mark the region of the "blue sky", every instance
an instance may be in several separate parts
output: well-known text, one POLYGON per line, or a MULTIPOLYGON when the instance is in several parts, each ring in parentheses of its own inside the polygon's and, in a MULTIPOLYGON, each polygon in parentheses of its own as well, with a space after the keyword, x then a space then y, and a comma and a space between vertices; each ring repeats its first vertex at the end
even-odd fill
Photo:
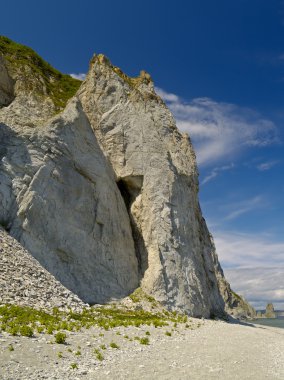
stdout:
POLYGON ((30 46, 54 66, 65 73, 86 73, 93 52, 106 54, 115 65, 119 66, 129 75, 136 76, 142 68, 151 74, 158 91, 168 104, 175 116, 179 129, 189 132, 196 150, 200 174, 200 193, 201 205, 209 227, 214 236, 219 256, 227 277, 235 290, 247 297, 257 307, 263 307, 266 302, 273 302, 284 310, 284 191, 284 106, 284 2, 280 0, 240 0, 236 1, 220 0, 177 1, 146 0, 142 2, 126 0, 105 2, 93 0, 69 1, 11 1, 2 3, 0 33, 21 43, 30 46))

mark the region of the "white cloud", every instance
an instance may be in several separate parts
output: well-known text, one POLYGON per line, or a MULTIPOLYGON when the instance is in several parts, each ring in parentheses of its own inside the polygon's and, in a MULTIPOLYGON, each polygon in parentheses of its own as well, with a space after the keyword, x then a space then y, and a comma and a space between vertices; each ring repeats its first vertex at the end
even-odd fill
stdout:
POLYGON ((284 266, 280 267, 252 268, 231 269, 225 270, 225 274, 233 289, 238 293, 244 296, 256 309, 264 309, 268 302, 272 302, 277 310, 278 309, 284 310, 284 284, 283 280, 284 276, 284 266))
POLYGON ((171 93, 167 93, 167 92, 159 88, 156 89, 160 97, 161 97, 165 100, 163 101, 176 102, 180 101, 179 100, 179 97, 176 95, 171 93))
POLYGON ((85 73, 81 73, 75 74, 76 73, 73 73, 69 74, 69 75, 74 78, 82 81, 86 78, 86 74, 85 73))
POLYGON ((232 163, 229 165, 225 165, 220 167, 216 167, 212 169, 210 173, 202 180, 201 185, 203 185, 207 183, 212 180, 218 176, 220 172, 226 171, 231 169, 235 167, 236 166, 232 163))
POLYGON ((255 209, 263 207, 267 205, 266 201, 264 200, 262 196, 258 195, 258 196, 238 202, 233 203, 232 201, 229 205, 229 207, 234 210, 232 210, 224 219, 225 220, 232 220, 237 218, 242 215, 255 209))
POLYGON ((259 237, 259 235, 255 235, 232 232, 221 232, 216 231, 214 234, 214 238, 218 254, 222 263, 225 268, 247 267, 256 268, 254 267, 279 266, 284 266, 284 242, 276 242, 266 236, 264 237, 259 237))
POLYGON ((269 162, 265 162, 258 165, 257 168, 260 171, 264 171, 269 170, 274 166, 280 162, 278 161, 267 161, 269 162))
POLYGON ((272 302, 276 308, 284 310, 284 242, 274 242, 269 236, 264 236, 260 239, 258 235, 243 234, 234 232, 224 232, 216 231, 214 235, 217 252, 226 277, 234 290, 245 297, 256 308, 261 309, 265 307, 266 303, 272 302))
POLYGON ((259 113, 247 108, 240 107, 236 105, 222 102, 217 102, 208 98, 196 98, 189 102, 184 102, 181 98, 174 94, 168 93, 160 88, 156 88, 157 93, 165 100, 176 119, 178 128, 183 132, 187 132, 191 137, 197 153, 197 160, 200 165, 207 165, 223 159, 231 159, 245 149, 252 147, 262 147, 277 142, 276 134, 277 130, 275 124, 271 121, 262 117, 259 113))

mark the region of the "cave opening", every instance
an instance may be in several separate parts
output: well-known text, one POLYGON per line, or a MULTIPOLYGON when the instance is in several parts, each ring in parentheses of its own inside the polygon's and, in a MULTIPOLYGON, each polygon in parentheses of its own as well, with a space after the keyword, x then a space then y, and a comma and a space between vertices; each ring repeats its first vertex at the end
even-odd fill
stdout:
POLYGON ((143 278, 145 272, 148 267, 148 254, 147 250, 143 236, 141 226, 141 218, 142 220, 141 212, 136 212, 140 205, 137 203, 141 201, 140 196, 143 184, 143 176, 129 176, 121 179, 116 183, 126 206, 128 212, 132 234, 134 242, 135 252, 138 264, 139 281, 143 278))

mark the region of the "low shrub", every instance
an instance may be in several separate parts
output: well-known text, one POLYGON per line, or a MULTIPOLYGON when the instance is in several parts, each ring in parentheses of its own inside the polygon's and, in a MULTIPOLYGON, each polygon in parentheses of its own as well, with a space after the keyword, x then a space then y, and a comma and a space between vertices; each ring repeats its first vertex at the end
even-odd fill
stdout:
POLYGON ((57 332, 59 333, 56 333, 55 338, 55 342, 58 344, 66 344, 66 334, 61 332, 57 332))

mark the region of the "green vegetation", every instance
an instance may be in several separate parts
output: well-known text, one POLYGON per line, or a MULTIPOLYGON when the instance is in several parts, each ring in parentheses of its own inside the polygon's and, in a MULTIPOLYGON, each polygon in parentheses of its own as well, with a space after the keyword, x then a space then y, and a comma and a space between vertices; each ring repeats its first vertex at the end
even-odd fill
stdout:
POLYGON ((147 331, 146 330, 145 335, 150 336, 151 335, 149 331, 147 331))
POLYGON ((140 338, 140 344, 145 345, 149 345, 149 338, 147 337, 142 337, 144 338, 140 338))
POLYGON ((115 342, 111 342, 110 345, 110 347, 115 349, 119 349, 119 347, 115 342))
POLYGON ((8 347, 8 349, 10 352, 14 351, 14 348, 12 344, 11 343, 8 347))
POLYGON ((77 363, 71 363, 70 365, 72 369, 78 369, 78 367, 77 363))
POLYGON ((77 356, 81 356, 81 351, 79 350, 75 352, 76 357, 77 356))
POLYGON ((103 350, 106 350, 106 348, 105 344, 103 344, 99 347, 103 350))
POLYGON ((70 98, 74 96, 81 84, 81 81, 73 78, 69 75, 63 74, 58 71, 45 61, 35 52, 30 48, 12 41, 6 37, 0 35, 0 53, 2 53, 6 59, 9 71, 15 74, 21 74, 22 77, 25 77, 25 81, 26 85, 31 87, 28 89, 38 92, 38 94, 45 96, 44 89, 45 88, 47 94, 52 100, 57 109, 62 109, 70 98), (42 78, 44 82, 44 86, 41 85, 34 89, 34 77, 42 78))
POLYGON ((19 330, 20 335, 28 337, 33 337, 34 333, 33 334, 33 330, 30 326, 26 326, 24 325, 20 327, 19 330))
POLYGON ((155 299, 144 292, 141 288, 137 288, 129 297, 134 303, 137 303, 142 301, 146 301, 156 306, 158 305, 158 303, 155 299))
MULTIPOLYGON (((142 310, 132 310, 109 306, 85 309, 80 313, 71 311, 65 312, 54 310, 50 313, 28 307, 12 305, 8 304, 0 307, 0 331, 5 331, 12 335, 22 335, 30 337, 34 335, 34 331, 41 333, 47 333, 52 334, 55 332, 55 342, 63 345, 66 341, 66 331, 77 331, 83 328, 89 328, 93 326, 103 328, 107 330, 113 328, 122 326, 126 327, 131 326, 139 327, 144 325, 157 327, 168 326, 169 322, 178 323, 187 323, 187 317, 181 314, 166 312, 153 313, 142 310)), ((147 331, 145 335, 151 335, 147 331)), ((129 336, 123 336, 127 339, 129 336)), ((103 337, 103 334, 98 335, 103 337)))
POLYGON ((96 356, 96 358, 100 361, 104 360, 104 356, 102 354, 99 349, 95 349, 94 352, 96 356))
POLYGON ((63 354, 60 350, 57 354, 58 358, 62 358, 63 356, 63 354))
POLYGON ((166 331, 165 334, 167 336, 172 336, 172 333, 168 331, 166 331))

